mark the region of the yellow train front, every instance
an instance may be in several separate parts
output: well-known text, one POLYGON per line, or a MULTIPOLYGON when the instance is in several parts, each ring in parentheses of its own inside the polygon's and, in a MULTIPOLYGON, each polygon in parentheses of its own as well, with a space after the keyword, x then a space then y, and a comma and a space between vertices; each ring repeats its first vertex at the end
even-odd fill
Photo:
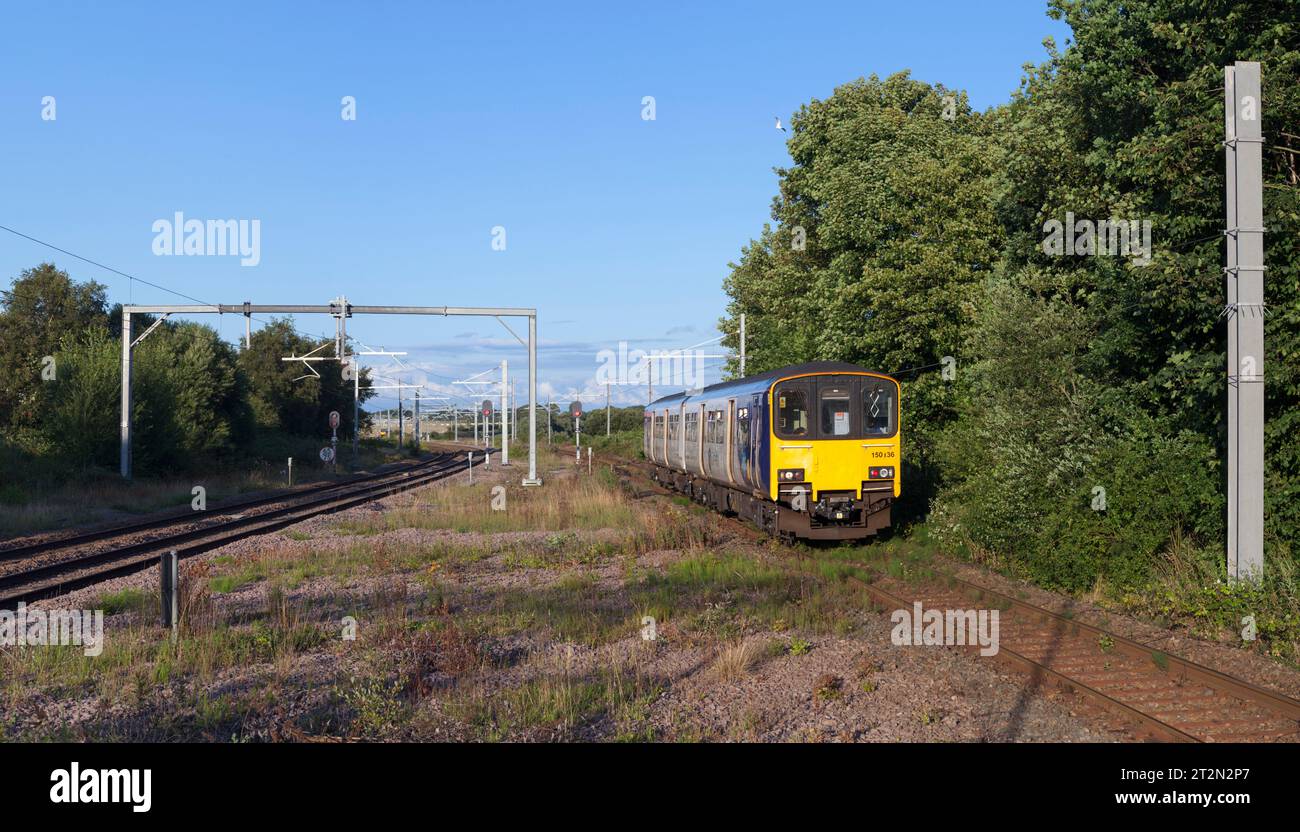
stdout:
POLYGON ((658 399, 645 409, 643 449, 657 480, 714 509, 748 518, 771 534, 790 539, 855 539, 871 536, 890 524, 890 508, 900 493, 901 441, 898 383, 889 376, 842 362, 809 362, 658 399))

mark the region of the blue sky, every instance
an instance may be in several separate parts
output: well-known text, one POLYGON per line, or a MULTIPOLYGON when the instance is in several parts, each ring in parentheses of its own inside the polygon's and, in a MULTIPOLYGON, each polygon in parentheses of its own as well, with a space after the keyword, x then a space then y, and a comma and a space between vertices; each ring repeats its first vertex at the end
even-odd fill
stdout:
MULTIPOLYGON (((767 220, 777 181, 771 168, 789 163, 785 137, 772 123, 856 77, 910 69, 916 78, 967 90, 976 109, 1001 103, 1018 86, 1023 63, 1041 61, 1045 35, 1066 42, 1069 29, 1046 16, 1044 1, 653 4, 635 10, 618 4, 178 4, 6 3, 0 39, 0 224, 208 303, 324 303, 341 293, 361 304, 536 306, 540 314, 542 398, 595 390, 596 353, 624 341, 639 349, 685 347, 716 336, 727 266, 767 220), (153 223, 179 212, 196 219, 258 219, 261 262, 246 268, 237 257, 155 256, 153 223), (342 97, 356 99, 356 121, 341 119, 342 97), (642 120, 642 97, 655 97, 656 120, 642 120), (492 228, 505 227, 506 249, 492 250, 492 228), (54 96, 56 120, 42 120, 43 97, 54 96)), ((526 355, 493 319, 354 318, 348 330, 370 346, 404 351, 434 387, 509 360, 522 399, 526 355)), ((50 258, 78 279, 105 282, 112 302, 177 303, 184 300, 0 232, 0 277, 6 283, 23 269, 50 258)), ((237 316, 202 316, 233 342, 243 330, 237 316)), ((304 332, 332 332, 330 319, 302 317, 295 323, 304 332)), ((615 401, 644 402, 645 388, 615 390, 615 401)))

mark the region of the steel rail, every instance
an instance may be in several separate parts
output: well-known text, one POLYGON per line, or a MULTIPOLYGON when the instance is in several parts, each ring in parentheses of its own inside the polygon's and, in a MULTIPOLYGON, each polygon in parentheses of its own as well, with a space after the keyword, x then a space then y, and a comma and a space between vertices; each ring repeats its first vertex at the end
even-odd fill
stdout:
POLYGON ((317 515, 343 510, 440 480, 461 470, 462 460, 452 457, 417 473, 407 471, 395 472, 386 482, 368 482, 346 493, 321 496, 261 514, 237 518, 194 532, 132 544, 1 576, 0 583, 0 610, 51 597, 156 565, 159 552, 175 550, 181 558, 193 556, 250 536, 271 532, 317 515))
MULTIPOLYGON (((1000 644, 997 658, 1029 673, 1033 681, 1044 679, 1063 689, 1081 693, 1113 711, 1136 722, 1150 733, 1162 739, 1177 742, 1200 742, 1200 740, 1161 720, 1116 699, 1080 681, 1074 679, 1000 644)), ((847 576, 879 601, 905 609, 911 605, 908 601, 854 575, 847 576)), ((979 649, 977 644, 969 649, 979 649)))
POLYGON ((1238 698, 1255 702, 1300 722, 1300 702, 1287 696, 1236 678, 1190 660, 1149 647, 1110 631, 1056 613, 989 588, 952 576, 952 582, 971 593, 991 596, 1028 614, 1044 617, 1064 627, 1075 628, 1094 636, 1110 638, 1115 646, 1133 658, 1150 659, 1154 652, 1159 652, 1167 664, 1168 672, 1176 671, 1185 678, 1191 679, 1238 698))
MULTIPOLYGON (((195 512, 168 514, 77 532, 0 549, 0 561, 20 559, 60 549, 72 548, 111 538, 188 522, 200 523, 216 515, 281 502, 288 502, 304 495, 318 494, 389 476, 402 471, 415 471, 438 462, 445 455, 437 454, 429 459, 387 470, 363 473, 336 480, 307 484, 294 489, 287 489, 260 496, 221 502, 200 513, 195 512)), ((43 532, 36 532, 26 537, 37 536, 43 532)))

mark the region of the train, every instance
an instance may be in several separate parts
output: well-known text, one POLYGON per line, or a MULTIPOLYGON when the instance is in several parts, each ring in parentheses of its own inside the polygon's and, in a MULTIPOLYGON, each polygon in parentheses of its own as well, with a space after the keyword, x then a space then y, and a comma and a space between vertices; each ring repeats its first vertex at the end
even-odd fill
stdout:
POLYGON ((717 511, 746 518, 771 535, 786 540, 850 540, 872 537, 890 525, 891 508, 901 493, 900 385, 894 377, 845 362, 821 361, 790 366, 657 399, 644 408, 643 451, 655 480, 717 511))

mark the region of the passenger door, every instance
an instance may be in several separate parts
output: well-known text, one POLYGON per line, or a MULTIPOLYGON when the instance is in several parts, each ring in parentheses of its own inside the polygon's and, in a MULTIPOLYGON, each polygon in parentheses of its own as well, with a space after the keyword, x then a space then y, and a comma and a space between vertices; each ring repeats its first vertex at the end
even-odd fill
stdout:
POLYGON ((726 421, 724 426, 725 438, 724 454, 726 461, 726 470, 728 482, 734 484, 736 480, 733 461, 733 437, 735 421, 736 404, 734 399, 728 399, 726 413, 726 421))
POLYGON ((808 379, 798 379, 780 383, 773 389, 771 414, 775 444, 771 457, 774 477, 782 469, 798 469, 804 472, 803 482, 816 488, 816 457, 813 452, 813 441, 815 437, 815 428, 813 408, 815 385, 808 379))

